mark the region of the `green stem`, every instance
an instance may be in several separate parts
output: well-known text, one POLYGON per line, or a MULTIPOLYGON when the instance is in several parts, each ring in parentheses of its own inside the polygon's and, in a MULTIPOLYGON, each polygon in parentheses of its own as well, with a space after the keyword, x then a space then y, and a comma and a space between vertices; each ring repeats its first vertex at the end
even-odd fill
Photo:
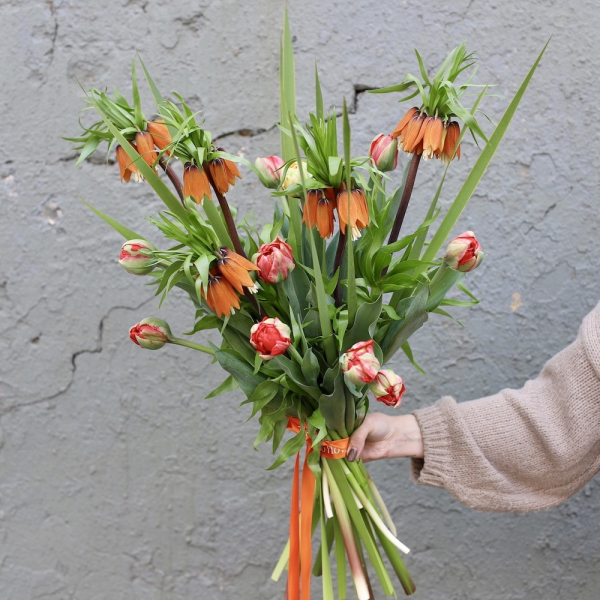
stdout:
POLYGON ((214 356, 214 352, 211 348, 194 343, 183 339, 177 338, 171 338, 168 342, 178 345, 191 348, 214 356))

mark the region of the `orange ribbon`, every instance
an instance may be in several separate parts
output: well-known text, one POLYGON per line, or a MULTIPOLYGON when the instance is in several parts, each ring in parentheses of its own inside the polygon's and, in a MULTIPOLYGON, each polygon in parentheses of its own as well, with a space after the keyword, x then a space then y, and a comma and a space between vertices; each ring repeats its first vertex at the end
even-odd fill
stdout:
MULTIPOLYGON (((290 542, 290 549, 288 579, 288 600, 310 600, 310 584, 312 560, 312 523, 314 499, 316 480, 308 463, 308 456, 312 450, 312 442, 307 432, 306 438, 307 443, 302 475, 302 483, 300 492, 300 451, 296 457, 292 488, 290 524, 289 534, 290 542), (302 509, 302 519, 300 524, 300 505, 302 509)), ((321 456, 330 459, 340 459, 346 456, 350 440, 346 438, 341 440, 331 441, 323 440, 320 452, 321 456)), ((293 417, 288 417, 287 429, 297 434, 301 431, 300 419, 293 417)))

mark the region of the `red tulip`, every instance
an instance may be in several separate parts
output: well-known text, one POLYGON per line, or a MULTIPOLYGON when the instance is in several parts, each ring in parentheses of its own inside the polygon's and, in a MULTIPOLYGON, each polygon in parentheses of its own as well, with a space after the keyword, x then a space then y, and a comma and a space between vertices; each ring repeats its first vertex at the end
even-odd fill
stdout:
POLYGON ((274 241, 268 244, 261 245, 253 258, 259 270, 259 276, 262 280, 272 284, 278 283, 288 278, 290 272, 295 268, 295 264, 291 246, 286 243, 282 238, 277 237, 274 241))
POLYGON ((118 262, 128 273, 136 275, 144 275, 150 273, 155 267, 158 261, 153 257, 154 246, 145 240, 135 239, 123 243, 118 262))
POLYGON ((405 387, 402 378, 390 370, 380 370, 374 380, 369 384, 369 388, 373 393, 378 401, 382 402, 387 405, 396 408, 400 407, 402 395, 405 393, 405 387))
POLYGON ((477 267, 484 257, 480 245, 472 231, 466 231, 449 242, 445 256, 445 263, 452 269, 463 272, 467 272, 471 271, 477 267))
POLYGON ((276 189, 280 185, 282 174, 282 168, 285 163, 279 156, 270 156, 269 157, 257 158, 255 164, 261 182, 268 188, 276 189))
POLYGON ((363 342, 359 342, 355 344, 345 353, 339 358, 340 365, 346 379, 357 386, 361 386, 374 380, 381 367, 378 359, 374 354, 373 348, 374 340, 363 342))
POLYGON ((371 143, 369 153, 370 158, 379 171, 386 172, 396 169, 398 162, 398 146, 396 140, 390 135, 379 134, 371 143))
POLYGON ((262 359, 266 361, 274 357, 285 353, 291 342, 291 331, 289 327, 277 318, 269 318, 265 317, 261 322, 254 325, 251 329, 250 343, 257 351, 262 359))
POLYGON ((164 320, 156 318, 147 318, 134 325, 129 331, 129 335, 132 341, 138 345, 146 349, 154 350, 162 348, 171 339, 172 335, 169 326, 164 320))

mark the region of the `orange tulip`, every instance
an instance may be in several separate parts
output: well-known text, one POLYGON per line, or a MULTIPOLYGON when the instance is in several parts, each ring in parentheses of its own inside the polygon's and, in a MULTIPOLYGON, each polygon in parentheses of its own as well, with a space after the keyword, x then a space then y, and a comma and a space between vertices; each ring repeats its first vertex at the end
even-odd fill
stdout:
MULTIPOLYGON (((148 132, 152 135, 154 145, 161 150, 162 150, 171 144, 171 137, 168 129, 163 120, 158 119, 153 121, 148 122, 147 127, 148 132)), ((165 154, 170 155, 172 151, 166 150, 165 154)))
POLYGON ((363 188, 356 187, 351 190, 350 201, 348 201, 347 191, 343 189, 337 194, 337 207, 340 224, 340 230, 345 234, 349 224, 352 231, 352 239, 355 240, 360 237, 360 229, 366 228, 369 224, 369 216, 368 207, 363 188))
POLYGON ((329 188, 325 189, 312 189, 307 191, 307 199, 304 208, 303 220, 310 228, 317 226, 321 238, 329 238, 333 234, 334 226, 334 211, 336 207, 336 203, 332 189, 329 188))
MULTIPOLYGON (((143 181, 143 178, 137 166, 132 161, 123 148, 119 145, 116 149, 116 158, 119 166, 121 183, 122 181, 129 182, 132 175, 135 182, 143 181)), ((132 148, 136 149, 135 145, 131 144, 132 148)))
MULTIPOLYGON (((447 123, 446 127, 446 131, 441 158, 443 162, 447 164, 451 161, 454 150, 460 135, 460 127, 458 123, 452 121, 447 123)), ((456 148, 456 153, 455 155, 456 159, 460 159, 460 145, 456 148)))
POLYGON ((390 136, 395 139, 402 135, 405 129, 413 116, 419 112, 419 110, 417 107, 413 107, 407 111, 407 112, 400 121, 390 136))
POLYGON ((240 172, 236 164, 229 160, 221 158, 217 158, 206 163, 215 186, 219 193, 224 194, 228 192, 230 186, 235 185, 235 178, 241 178, 240 172))
POLYGON ((240 294, 244 293, 244 287, 248 288, 253 293, 257 291, 255 283, 248 273, 253 270, 258 271, 258 267, 247 259, 225 247, 221 247, 217 254, 218 257, 217 268, 219 272, 240 294))
POLYGON ((212 200, 210 186, 205 169, 201 169, 191 162, 187 162, 184 167, 183 178, 183 191, 184 197, 190 196, 198 204, 202 204, 205 196, 207 196, 209 200, 212 200))
POLYGON ((152 167, 157 159, 157 153, 154 146, 154 141, 152 135, 148 131, 144 132, 140 132, 136 133, 135 140, 138 152, 149 166, 152 167))
POLYGON ((206 291, 202 285, 202 295, 209 307, 215 312, 218 317, 222 317, 228 315, 233 315, 236 309, 240 309, 239 297, 232 286, 222 274, 213 269, 210 273, 206 291))

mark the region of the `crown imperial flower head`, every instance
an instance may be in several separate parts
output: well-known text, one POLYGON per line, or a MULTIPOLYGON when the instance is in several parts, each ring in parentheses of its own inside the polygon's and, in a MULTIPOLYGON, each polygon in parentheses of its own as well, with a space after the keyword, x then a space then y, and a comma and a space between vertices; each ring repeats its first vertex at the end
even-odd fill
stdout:
POLYGON ((265 317, 261 322, 254 325, 251 329, 250 343, 256 350, 262 359, 267 361, 286 352, 291 343, 291 330, 287 325, 277 318, 269 318, 265 317))
POLYGON ((466 231, 449 242, 444 259, 449 268, 462 272, 469 272, 475 269, 480 263, 484 256, 479 243, 472 231, 466 231))
POLYGON ((401 399, 405 391, 405 387, 402 378, 391 370, 383 369, 378 372, 374 380, 369 384, 369 388, 379 402, 382 402, 388 406, 399 407, 401 403, 401 399))
POLYGON ((295 268, 295 264, 291 246, 286 243, 282 238, 277 237, 272 243, 261 245, 252 260, 257 264, 259 278, 267 283, 276 284, 288 278, 290 272, 295 268))
POLYGON ((374 353, 373 347, 374 341, 370 340, 363 342, 359 342, 355 344, 341 356, 339 360, 341 369, 347 381, 359 386, 369 383, 374 380, 380 369, 380 363, 374 353))
POLYGON ((371 141, 369 153, 371 160, 377 169, 382 172, 392 171, 396 169, 398 162, 398 148, 396 140, 390 135, 380 134, 371 141))
POLYGON ((157 262, 154 257, 153 253, 156 248, 146 240, 138 239, 126 241, 122 246, 118 262, 128 273, 136 275, 145 275, 151 272, 155 267, 157 262))
POLYGON ((129 335, 132 341, 143 348, 151 350, 156 350, 161 348, 170 341, 172 334, 169 326, 164 320, 157 318, 146 318, 130 328, 129 335))
POLYGON ((277 156, 269 156, 269 157, 256 158, 255 165, 258 172, 258 176, 265 187, 273 189, 278 188, 281 182, 282 173, 281 169, 285 163, 284 163, 283 159, 277 156))

